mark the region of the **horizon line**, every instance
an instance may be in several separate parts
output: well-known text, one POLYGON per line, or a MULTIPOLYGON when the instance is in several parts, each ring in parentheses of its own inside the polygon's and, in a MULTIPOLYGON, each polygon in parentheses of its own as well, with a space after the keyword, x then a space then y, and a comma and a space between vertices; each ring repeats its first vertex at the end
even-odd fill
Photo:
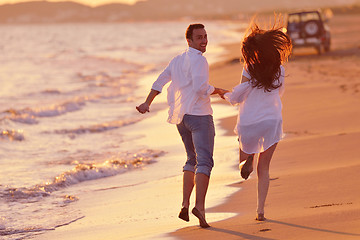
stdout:
POLYGON ((53 3, 66 3, 66 2, 70 3, 74 3, 89 7, 94 8, 101 6, 109 5, 114 4, 119 4, 131 6, 135 5, 138 2, 142 2, 147 1, 149 0, 134 0, 134 2, 132 3, 120 2, 112 0, 105 0, 105 2, 104 3, 94 4, 88 4, 83 1, 85 1, 87 0, 21 0, 17 2, 9 2, 1 3, 0 6, 10 5, 14 5, 30 3, 44 2, 52 4, 53 3))

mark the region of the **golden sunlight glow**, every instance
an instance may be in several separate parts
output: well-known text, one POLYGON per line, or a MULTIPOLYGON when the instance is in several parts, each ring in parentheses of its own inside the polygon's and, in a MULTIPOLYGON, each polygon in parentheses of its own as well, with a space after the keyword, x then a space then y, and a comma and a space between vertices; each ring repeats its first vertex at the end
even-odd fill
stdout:
MULTIPOLYGON (((130 5, 134 4, 139 1, 147 1, 145 0, 72 0, 72 2, 75 2, 90 6, 92 6, 92 7, 106 4, 113 3, 117 3, 130 4, 130 5)), ((35 0, 0 0, 0 5, 7 4, 11 4, 23 2, 28 2, 33 1, 35 0)), ((64 0, 48 0, 46 1, 53 2, 64 2, 64 0)))

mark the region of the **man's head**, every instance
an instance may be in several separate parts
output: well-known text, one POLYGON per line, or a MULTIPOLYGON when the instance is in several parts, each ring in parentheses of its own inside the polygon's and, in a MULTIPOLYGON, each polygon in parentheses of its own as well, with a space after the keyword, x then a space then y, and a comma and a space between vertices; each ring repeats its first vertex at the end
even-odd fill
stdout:
POLYGON ((205 28, 203 24, 190 24, 186 31, 186 37, 189 47, 191 47, 200 51, 203 53, 206 51, 206 47, 208 42, 207 38, 207 34, 205 28))

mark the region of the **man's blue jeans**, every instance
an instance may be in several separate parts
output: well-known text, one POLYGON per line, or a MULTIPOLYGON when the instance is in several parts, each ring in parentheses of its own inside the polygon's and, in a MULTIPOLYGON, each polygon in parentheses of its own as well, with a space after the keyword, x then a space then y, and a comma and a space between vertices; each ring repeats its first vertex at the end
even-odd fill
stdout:
POLYGON ((199 116, 191 115, 186 114, 183 118, 182 122, 176 126, 182 138, 186 151, 187 155, 187 159, 186 163, 183 168, 183 171, 190 171, 196 173, 202 173, 209 176, 214 165, 213 158, 214 140, 215 134, 215 130, 213 121, 213 117, 210 115, 199 116))

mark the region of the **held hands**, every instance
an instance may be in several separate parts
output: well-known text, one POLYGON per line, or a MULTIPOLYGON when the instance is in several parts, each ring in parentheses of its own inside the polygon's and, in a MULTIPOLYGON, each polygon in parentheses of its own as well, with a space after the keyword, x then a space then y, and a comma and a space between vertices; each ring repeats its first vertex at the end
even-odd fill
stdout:
POLYGON ((218 88, 216 88, 215 91, 222 99, 225 99, 224 94, 230 91, 227 91, 229 90, 218 88))
POLYGON ((140 105, 135 108, 139 111, 139 112, 143 114, 147 112, 149 112, 149 104, 148 104, 145 102, 140 105))

